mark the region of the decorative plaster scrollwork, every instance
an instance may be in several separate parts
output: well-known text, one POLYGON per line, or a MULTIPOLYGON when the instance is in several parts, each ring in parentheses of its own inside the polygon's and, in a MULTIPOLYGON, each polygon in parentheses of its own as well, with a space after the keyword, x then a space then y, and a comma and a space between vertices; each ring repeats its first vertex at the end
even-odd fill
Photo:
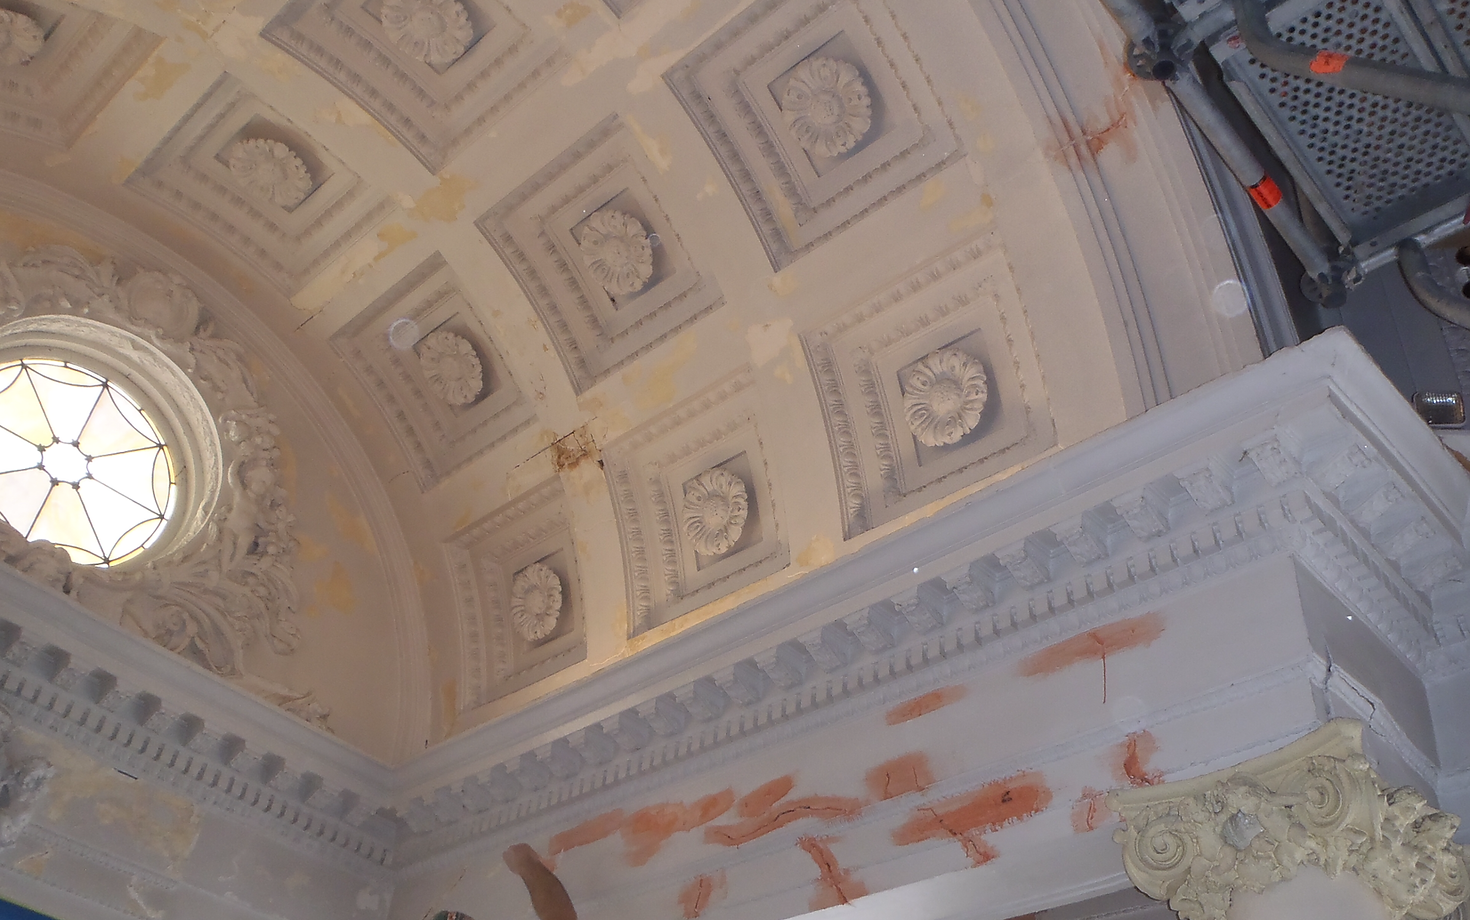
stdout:
POLYGON ((403 52, 432 66, 447 66, 463 55, 474 35, 465 7, 457 0, 384 0, 380 20, 387 34, 403 52))
POLYGON ((261 639, 277 654, 289 654, 297 647, 294 516, 289 509, 280 469, 279 431, 274 415, 261 404, 241 345, 216 336, 195 295, 178 276, 144 270, 122 283, 110 261, 95 265, 70 248, 46 246, 0 266, 0 335, 23 343, 37 334, 62 343, 81 337, 92 351, 131 369, 130 376, 155 381, 162 391, 190 390, 177 398, 174 448, 194 490, 175 512, 176 531, 145 564, 105 568, 73 564, 65 551, 44 541, 29 543, 12 528, 0 522, 0 559, 40 582, 74 596, 84 606, 324 727, 325 711, 310 695, 251 676, 245 668, 246 649, 261 639))
POLYGON ((748 498, 746 486, 740 477, 726 469, 714 468, 703 472, 685 484, 680 516, 684 533, 696 553, 707 556, 717 556, 728 552, 740 538, 748 515, 748 498))
POLYGON ((1432 808, 1421 794, 1409 787, 1388 788, 1362 755, 1358 723, 1334 722, 1279 752, 1242 765, 1237 771, 1110 796, 1109 803, 1127 824, 1113 836, 1124 847, 1123 860, 1130 879, 1148 896, 1167 901, 1183 920, 1224 920, 1235 890, 1260 892, 1270 885, 1294 877, 1303 865, 1317 866, 1331 877, 1352 870, 1380 896, 1393 919, 1439 920, 1470 898, 1470 883, 1463 849, 1451 841, 1460 819, 1432 808))
POLYGON ((39 24, 24 14, 10 10, 0 9, 0 66, 14 66, 27 64, 41 49, 45 42, 45 34, 39 24))
POLYGON ((427 335, 418 343, 417 354, 420 366, 431 389, 450 406, 463 406, 472 403, 483 390, 483 366, 472 344, 463 336, 447 330, 438 330, 427 335))
POLYGON ((921 443, 931 447, 940 447, 956 443, 977 426, 988 397, 987 378, 981 361, 961 350, 947 347, 931 353, 918 361, 903 374, 901 384, 906 421, 914 435, 921 443))
POLYGON ((653 275, 652 245, 645 228, 636 217, 614 209, 603 209, 590 216, 585 222, 579 246, 589 272, 613 296, 628 295, 641 290, 653 275))
POLYGON ((23 757, 15 749, 13 734, 13 717, 4 708, 0 708, 0 849, 14 844, 28 824, 55 771, 50 763, 39 757, 23 757))
POLYGON ((555 630, 563 604, 563 591, 560 577, 548 566, 542 563, 533 563, 514 574, 511 587, 510 614, 513 627, 526 641, 537 642, 549 636, 555 630))
POLYGON ((305 200, 312 187, 312 178, 303 160, 287 145, 275 140, 255 138, 239 141, 231 147, 227 157, 228 166, 233 176, 255 197, 286 209, 293 208, 305 200))
POLYGON ((871 126, 871 102, 868 90, 856 67, 844 61, 818 56, 807 58, 795 67, 782 95, 781 109, 788 127, 799 144, 811 153, 826 157, 839 156, 856 146, 871 126))

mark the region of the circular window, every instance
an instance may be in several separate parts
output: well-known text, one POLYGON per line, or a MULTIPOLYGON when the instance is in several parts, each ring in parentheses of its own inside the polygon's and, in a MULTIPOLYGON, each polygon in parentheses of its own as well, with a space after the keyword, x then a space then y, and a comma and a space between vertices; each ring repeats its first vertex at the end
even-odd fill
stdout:
POLYGON ((160 431, 134 397, 105 376, 70 361, 36 357, 0 362, 0 515, 29 541, 46 540, 63 548, 75 563, 110 566, 138 555, 162 535, 176 505, 179 489, 176 463, 160 431))

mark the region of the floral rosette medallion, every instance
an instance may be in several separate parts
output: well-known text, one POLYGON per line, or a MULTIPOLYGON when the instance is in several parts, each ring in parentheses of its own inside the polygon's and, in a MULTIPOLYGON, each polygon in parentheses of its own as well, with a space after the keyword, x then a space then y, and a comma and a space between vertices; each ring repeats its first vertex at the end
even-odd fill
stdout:
POLYGON ((447 66, 463 55, 473 37, 473 30, 466 9, 458 0, 384 0, 379 19, 390 39, 405 53, 432 66, 447 66))
POLYGON ((989 395, 986 375, 980 360, 958 349, 946 348, 930 353, 905 371, 900 381, 906 420, 915 438, 924 445, 938 447, 954 444, 976 428, 989 395))
POLYGON ((483 388, 483 366, 471 343, 461 335, 447 330, 439 330, 429 334, 418 343, 417 354, 419 363, 429 387, 450 406, 462 406, 470 404, 479 396, 483 388))
POLYGON ((510 615, 512 626, 528 642, 538 642, 551 634, 557 625, 563 604, 563 589, 559 576, 548 566, 542 563, 533 563, 513 575, 510 596, 510 615))
POLYGON ((724 469, 714 468, 701 473, 685 485, 681 514, 681 523, 686 536, 696 553, 707 556, 718 556, 728 552, 740 538, 748 515, 748 498, 745 484, 738 476, 724 469))
POLYGON ((37 22, 24 14, 0 8, 0 66, 17 66, 27 64, 41 49, 45 42, 45 33, 37 22))
POLYGON ((803 148, 818 156, 836 157, 855 147, 871 127, 871 102, 868 91, 857 69, 847 62, 827 57, 812 57, 803 61, 795 67, 782 95, 781 108, 788 127, 803 148))
POLYGON ((585 222, 579 245, 588 272, 613 296, 628 295, 641 290, 653 275, 652 245, 645 228, 636 217, 615 209, 605 209, 594 213, 585 222))
POLYGON ((234 178, 254 196, 287 209, 293 208, 301 203, 311 190, 312 180, 309 172, 303 161, 287 145, 275 140, 257 138, 239 141, 228 151, 227 164, 234 178))

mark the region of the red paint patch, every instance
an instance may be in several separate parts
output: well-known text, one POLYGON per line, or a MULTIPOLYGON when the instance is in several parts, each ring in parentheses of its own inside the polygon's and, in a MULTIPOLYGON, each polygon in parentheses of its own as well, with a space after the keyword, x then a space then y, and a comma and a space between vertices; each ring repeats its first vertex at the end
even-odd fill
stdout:
POLYGON ((835 838, 804 836, 798 839, 798 846, 810 856, 818 868, 817 888, 809 902, 810 909, 814 911, 841 904, 850 904, 852 900, 869 894, 865 884, 852 876, 851 871, 840 867, 828 844, 835 838))
POLYGON ((1319 74, 1333 74, 1340 73, 1351 59, 1350 55, 1339 52, 1325 50, 1319 50, 1309 66, 1311 72, 1319 74))
POLYGON ((1089 661, 1105 661, 1106 657, 1128 649, 1148 646, 1160 637, 1165 629, 1162 613, 1154 611, 1146 614, 1094 629, 1039 651, 1023 659, 1020 665, 1020 673, 1027 677, 1053 674, 1073 665, 1089 661))
POLYGON ((684 886, 679 895, 679 903, 683 910, 684 920, 695 920, 709 907, 723 898, 727 890, 727 882, 724 869, 710 875, 700 875, 684 886))
POLYGON ((764 814, 789 793, 794 787, 794 775, 787 775, 766 783, 741 798, 737 805, 737 814, 743 818, 749 818, 764 814))
POLYGON ((689 831, 708 823, 728 811, 734 803, 733 790, 726 791, 702 798, 687 806, 681 803, 663 803, 643 808, 629 816, 620 829, 626 847, 625 860, 632 867, 644 866, 674 834, 689 831))
POLYGON ((768 812, 731 824, 707 827, 705 831, 705 842, 725 846, 737 846, 758 838, 802 819, 815 818, 826 821, 845 820, 857 817, 866 803, 861 799, 833 796, 809 796, 774 805, 768 812))
POLYGON ((549 846, 549 854, 553 857, 577 847, 584 846, 606 838, 617 832, 624 824, 624 813, 620 808, 595 817, 566 831, 560 832, 551 838, 549 846))
POLYGON ((1125 741, 1117 747, 1114 754, 1113 775, 1118 780, 1134 787, 1152 786, 1163 781, 1163 775, 1161 771, 1147 769, 1148 762, 1157 751, 1157 741, 1151 733, 1145 730, 1128 735, 1125 741))
POLYGON ((916 808, 912 817, 892 833, 893 843, 902 846, 933 839, 949 838, 959 842, 975 865, 982 865, 996 857, 996 852, 982 838, 983 834, 1038 814, 1050 804, 1053 795, 1038 772, 1024 772, 1014 776, 989 783, 974 792, 916 808))
POLYGON ((1106 792, 1090 787, 1085 787, 1072 809, 1071 821, 1074 832, 1085 833, 1097 829, 1111 813, 1105 804, 1106 792))
POLYGON ((963 686, 952 686, 928 692, 898 705, 889 710, 886 715, 886 723, 891 726, 915 719, 949 705, 963 698, 967 692, 967 688, 963 686))
POLYGON ((873 798, 883 800, 926 789, 935 782, 927 755, 922 752, 913 752, 890 760, 875 767, 866 774, 866 785, 873 798))

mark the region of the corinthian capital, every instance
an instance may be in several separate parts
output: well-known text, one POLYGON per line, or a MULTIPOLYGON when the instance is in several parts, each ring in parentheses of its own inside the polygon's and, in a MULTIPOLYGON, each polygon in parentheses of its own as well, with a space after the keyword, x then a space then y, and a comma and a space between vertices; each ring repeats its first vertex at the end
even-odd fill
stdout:
POLYGON ((1110 794, 1108 802, 1126 824, 1115 833, 1129 877, 1142 892, 1168 903, 1185 920, 1223 920, 1235 891, 1261 892, 1274 883, 1294 877, 1302 865, 1316 866, 1332 877, 1351 870, 1380 896, 1390 917, 1436 920, 1452 912, 1470 896, 1464 850, 1452 841, 1460 818, 1431 807, 1422 795, 1410 787, 1388 788, 1362 755, 1361 723, 1337 719, 1278 751, 1225 770, 1190 780, 1110 794))

